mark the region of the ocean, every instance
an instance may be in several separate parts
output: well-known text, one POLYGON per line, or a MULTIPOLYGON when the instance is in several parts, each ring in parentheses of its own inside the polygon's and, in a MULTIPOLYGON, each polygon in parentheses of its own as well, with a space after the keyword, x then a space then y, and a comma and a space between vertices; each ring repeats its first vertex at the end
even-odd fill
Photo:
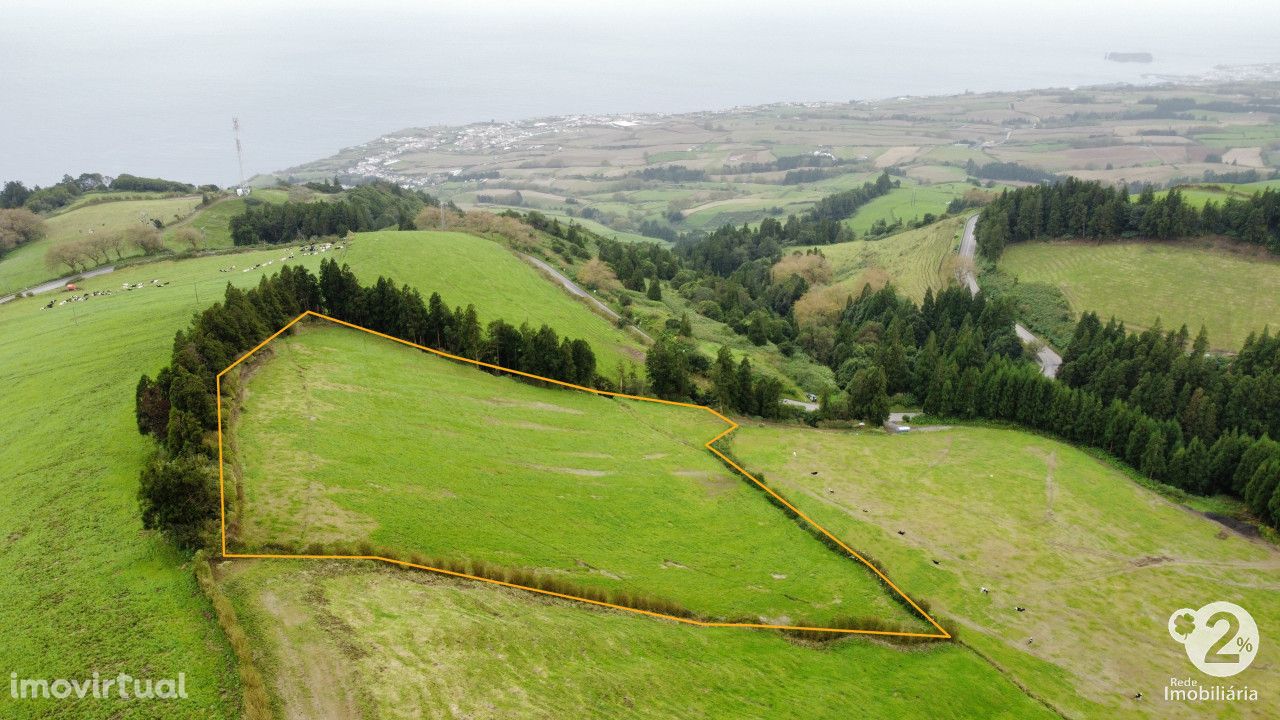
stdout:
POLYGON ((67 173, 120 172, 226 185, 239 179, 230 118, 240 117, 246 175, 287 168, 406 127, 581 113, 693 111, 783 101, 842 100, 1151 81, 1157 76, 1200 76, 1216 66, 1280 62, 1272 31, 1280 25, 1280 3, 1112 2, 1045 3, 980 0, 962 4, 921 2, 653 2, 623 5, 579 2, 303 2, 39 2, 5 2, 0 31, 0 179, 47 184, 67 173), (1105 61, 1110 51, 1152 53, 1151 64, 1105 61))

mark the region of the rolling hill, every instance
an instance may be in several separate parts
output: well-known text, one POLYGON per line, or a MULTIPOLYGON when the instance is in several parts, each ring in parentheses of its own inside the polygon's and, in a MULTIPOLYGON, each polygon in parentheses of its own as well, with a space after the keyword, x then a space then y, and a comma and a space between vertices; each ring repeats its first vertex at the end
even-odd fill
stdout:
MULTIPOLYGON (((98 202, 85 202, 46 219, 49 235, 41 240, 19 247, 0 260, 0 294, 21 289, 67 274, 66 267, 49 268, 44 255, 51 247, 84 239, 98 233, 119 231, 134 225, 151 226, 152 218, 168 224, 187 217, 199 207, 201 198, 197 195, 180 197, 135 199, 98 202)), ((124 255, 129 256, 139 254, 135 248, 127 248, 124 255)))
MULTIPOLYGON (((1169 640, 1166 627, 1170 612, 1189 604, 1201 605, 1224 595, 1249 607, 1262 627, 1280 621, 1280 553, 1273 544, 1240 535, 1135 483, 1127 474, 1069 445, 1013 430, 966 427, 890 435, 751 425, 740 430, 732 444, 747 468, 764 473, 808 514, 876 552, 881 561, 908 586, 922 588, 935 606, 965 629, 962 640, 1065 715, 1097 717, 1199 717, 1204 708, 1156 702, 1172 668, 1184 667, 1184 649, 1169 640)), ((1248 681, 1256 687, 1280 680, 1280 665, 1258 658, 1248 681)), ((1240 717, 1267 717, 1265 703, 1233 706, 1240 717)))
POLYGON ((734 474, 701 446, 728 428, 724 422, 698 409, 602 397, 586 392, 536 386, 493 375, 351 329, 316 320, 268 345, 271 354, 253 368, 234 433, 244 499, 237 551, 253 553, 272 547, 305 548, 317 543, 368 544, 455 562, 471 561, 534 570, 583 587, 670 600, 702 617, 818 627, 842 618, 866 618, 917 633, 932 629, 892 597, 865 566, 828 549, 768 502, 762 492, 734 474))
POLYGON ((1247 253, 1231 242, 1184 241, 1175 243, 1153 242, 1037 242, 1012 245, 1002 256, 998 268, 1026 282, 1048 283, 1061 289, 1075 314, 1094 310, 1105 320, 1113 315, 1135 329, 1151 327, 1158 319, 1167 331, 1186 324, 1193 337, 1202 325, 1207 328, 1213 349, 1234 353, 1251 332, 1280 328, 1280 261, 1268 256, 1247 253))
POLYGON ((856 296, 868 282, 877 288, 890 281, 906 295, 917 301, 923 298, 927 289, 939 290, 955 280, 955 254, 964 220, 960 218, 952 218, 918 229, 905 231, 883 239, 870 241, 861 240, 815 247, 826 256, 832 268, 834 287, 856 296))
POLYGON ((483 323, 498 317, 517 325, 525 321, 533 325, 550 324, 559 334, 588 340, 597 354, 597 366, 603 371, 612 371, 618 363, 642 363, 644 341, 594 312, 499 243, 462 232, 388 231, 356 234, 344 258, 363 281, 372 282, 381 274, 420 289, 425 294, 438 291, 448 304, 459 306, 475 305, 483 323))

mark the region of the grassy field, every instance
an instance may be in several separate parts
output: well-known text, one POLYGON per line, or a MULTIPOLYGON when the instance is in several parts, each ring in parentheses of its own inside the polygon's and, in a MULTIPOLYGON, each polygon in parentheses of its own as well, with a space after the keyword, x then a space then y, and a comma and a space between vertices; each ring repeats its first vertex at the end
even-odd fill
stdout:
MULTIPOLYGON (((231 218, 244 213, 247 205, 245 198, 231 197, 215 203, 197 213, 186 223, 204 233, 206 248, 224 248, 233 246, 229 227, 231 218)), ((259 201, 271 203, 282 203, 288 199, 288 192, 277 189, 259 189, 254 191, 251 197, 259 201)), ((166 229, 164 237, 169 244, 176 249, 182 249, 172 238, 177 227, 166 229)))
POLYGON ((1065 242, 1040 242, 1011 245, 1000 259, 1000 268, 1026 282, 1044 282, 1060 287, 1076 313, 1095 310, 1104 320, 1114 315, 1131 328, 1149 327, 1158 319, 1167 330, 1186 324, 1193 336, 1202 324, 1207 327, 1214 350, 1237 351, 1248 334, 1270 325, 1274 331, 1280 327, 1280 263, 1273 259, 1243 255, 1201 243, 1157 243, 1127 242, 1096 244, 1065 242))
MULTIPOLYGON (((1238 201, 1246 200, 1256 193, 1268 188, 1273 189, 1280 187, 1280 180, 1270 180, 1251 183, 1210 183, 1182 185, 1178 188, 1185 202, 1196 207, 1203 207, 1208 201, 1212 201, 1220 205, 1233 198, 1238 201)), ((1168 194, 1167 189, 1155 193, 1156 198, 1162 197, 1168 194)), ((1130 199, 1136 201, 1140 195, 1134 194, 1130 199)))
MULTIPOLYGON (((736 452, 840 537, 871 552, 903 587, 961 626, 963 642, 907 651, 856 639, 817 649, 765 632, 696 629, 356 563, 240 562, 220 569, 282 699, 296 716, 321 717, 361 708, 388 716, 421 714, 561 717, 587 705, 641 717, 794 715, 847 717, 850 707, 892 717, 1032 717, 1043 710, 976 652, 1070 716, 1189 715, 1196 708, 1158 705, 1161 684, 1192 673, 1180 648, 1170 642, 1163 626, 1171 609, 1228 598, 1249 608, 1266 634, 1279 620, 1276 549, 1237 536, 1132 484, 1124 475, 1067 446, 1013 431, 966 429, 891 437, 762 425, 742 429, 736 452), (651 668, 660 663, 667 669, 656 683, 651 668)), ((136 433, 132 402, 138 375, 166 363, 174 332, 220 295, 224 284, 252 285, 265 271, 219 273, 225 266, 280 260, 282 248, 240 255, 148 264, 84 282, 90 292, 158 278, 171 283, 42 311, 46 299, 24 299, 0 306, 4 505, 0 510, 0 625, 6 629, 0 663, 27 677, 84 677, 122 672, 159 679, 185 672, 191 697, 179 712, 192 717, 239 717, 239 689, 230 650, 181 557, 139 527, 136 475, 152 444, 136 433)), ((414 233, 398 237, 363 236, 338 256, 366 279, 385 271, 455 302, 476 302, 484 317, 511 315, 530 301, 488 289, 516 273, 485 273, 486 288, 442 286, 457 274, 414 233)), ((725 547, 747 543, 752 564, 722 570, 738 579, 768 559, 807 564, 804 549, 742 533, 744 508, 727 487, 710 508, 706 495, 720 491, 714 477, 675 477, 693 496, 680 512, 739 512, 725 547)), ((173 706, 96 701, 69 706, 14 701, 0 692, 0 717, 172 717, 173 706)), ((643 438, 660 436, 675 448, 656 462, 668 477, 707 459, 699 443, 670 443, 679 425, 650 418, 637 437, 607 437, 608 442, 650 455, 643 438)), ((731 598, 670 580, 698 565, 623 574, 601 561, 618 581, 572 563, 567 571, 602 584, 654 577, 689 597, 727 604, 731 598)), ((655 536, 679 551, 669 529, 642 513, 628 543, 582 545, 610 560, 639 560, 637 538, 655 536)), ((1278 683, 1275 647, 1263 641, 1257 661, 1238 681, 1264 690, 1278 683)), ((526 407, 492 406, 485 417, 548 425, 542 414, 585 424, 585 417, 526 407)), ((601 470, 590 450, 565 443, 549 469, 601 470)), ((368 381, 341 368, 309 379, 326 393, 368 381)), ((354 453, 330 433, 311 432, 314 447, 354 453)), ((813 542, 761 501, 774 529, 813 542)), ((1223 716, 1267 716, 1268 706, 1234 705, 1223 716)), ((421 520, 386 502, 394 521, 408 528, 421 520)), ((450 254, 481 240, 434 238, 450 254)), ((848 567, 835 590, 851 594, 859 581, 848 567)), ((615 478, 567 474, 574 488, 615 478)), ((401 374, 406 387, 425 387, 430 378, 401 374)), ((370 534, 379 543, 395 526, 390 521, 370 534)), ((299 256, 293 262, 316 269, 320 256, 299 256)), ((1247 269, 1275 267, 1229 257, 1247 269)), ((466 369, 478 381, 512 384, 466 369)), ((523 531, 534 529, 523 516, 511 524, 523 531)), ((482 424, 473 446, 494 429, 482 424)))
POLYGON ((962 182, 952 182, 933 185, 917 185, 904 181, 903 186, 871 201, 859 209, 854 216, 845 221, 846 225, 861 237, 865 235, 876 221, 881 220, 891 224, 898 220, 909 222, 920 219, 928 212, 938 216, 944 213, 949 202, 974 189, 972 185, 962 182))
MULTIPOLYGON (((184 560, 165 543, 142 531, 136 499, 138 473, 153 443, 138 434, 132 406, 139 374, 154 373, 168 361, 174 332, 219 295, 228 280, 245 285, 256 283, 261 272, 220 274, 225 257, 135 267, 86 281, 86 290, 118 289, 122 282, 144 283, 155 277, 172 282, 169 287, 144 289, 44 311, 42 298, 17 300, 0 307, 0 383, 4 388, 0 412, 0 463, 5 501, 0 507, 0 626, 5 628, 0 664, 25 677, 80 678, 126 672, 141 677, 172 677, 185 671, 190 698, 181 709, 190 717, 239 717, 239 690, 229 648, 184 560)), ((74 706, 12 701, 7 691, 0 694, 0 717, 48 716, 57 710, 88 718, 172 717, 172 706, 89 700, 74 706)), ((280 256, 277 250, 238 256, 251 263, 280 256)))
POLYGON ((927 289, 932 288, 936 291, 954 281, 953 261, 963 223, 963 218, 953 218, 926 227, 897 234, 881 240, 857 241, 818 247, 833 265, 833 284, 856 296, 868 281, 877 287, 891 280, 903 293, 917 301, 922 299, 927 289))
POLYGON ((771 633, 733 629, 700 629, 587 608, 578 604, 532 599, 528 594, 355 563, 235 562, 223 583, 254 638, 280 699, 300 717, 333 717, 362 712, 371 717, 579 718, 588 707, 592 716, 660 719, 773 717, 846 718, 853 716, 904 718, 1049 718, 1050 714, 974 654, 953 643, 908 651, 861 640, 843 641, 824 648, 804 646, 771 633))
POLYGON ((732 474, 701 445, 727 427, 704 410, 604 398, 589 393, 536 387, 486 373, 321 320, 272 343, 273 356, 254 371, 235 434, 244 475, 245 507, 241 540, 248 553, 274 545, 368 541, 376 546, 456 561, 477 560, 509 567, 534 569, 585 586, 665 598, 703 615, 780 624, 813 624, 841 617, 872 617, 916 631, 929 632, 923 620, 888 596, 867 568, 826 548, 767 502, 760 492, 732 474))
MULTIPOLYGON (((764 632, 700 630, 587 609, 579 604, 532 601, 527 594, 416 577, 407 578, 346 564, 334 571, 284 561, 256 564, 231 581, 255 644, 265 655, 337 664, 299 667, 280 661, 266 670, 318 694, 357 681, 387 717, 452 702, 478 716, 504 716, 510 710, 547 718, 593 702, 651 717, 668 717, 685 707, 709 716, 778 712, 807 701, 816 715, 846 716, 849 703, 880 708, 889 716, 1034 717, 1038 708, 978 658, 951 645, 907 651, 851 640, 825 649, 808 648, 764 632), (679 663, 664 684, 635 669, 660 662, 679 663), (877 667, 874 686, 849 667, 877 667), (312 572, 335 580, 331 588, 307 584, 312 572), (751 692, 743 692, 743 679, 757 679, 751 692), (308 644, 309 632, 322 636, 320 645, 308 644)), ((5 529, 0 566, 9 581, 0 584, 0 621, 7 630, 0 663, 32 677, 85 677, 95 670, 163 677, 185 672, 191 697, 181 710, 197 717, 239 717, 239 691, 229 650, 186 566, 162 543, 141 531, 136 508, 136 479, 151 442, 136 433, 132 405, 138 374, 156 371, 168 358, 173 332, 218 296, 226 282, 251 286, 267 270, 221 274, 229 259, 216 257, 131 267, 84 283, 94 291, 159 278, 172 284, 42 311, 39 298, 0 305, 0 356, 6 401, 0 408, 6 442, 0 444, 7 500, 0 513, 5 529)), ((171 717, 172 707, 104 702, 76 707, 77 717, 171 717)), ((9 717, 45 716, 56 709, 44 704, 16 704, 0 693, 0 714, 9 717)), ((280 257, 279 249, 234 256, 240 267, 280 257)), ((315 270, 320 257, 296 259, 315 270)))
MULTIPOLYGON (((740 429, 732 445, 748 468, 765 473, 769 482, 789 495, 798 506, 858 546, 873 548, 892 577, 921 592, 965 630, 962 641, 995 661, 1018 681, 1071 717, 1203 717, 1209 707, 1164 703, 1161 690, 1170 678, 1195 674, 1181 647, 1170 640, 1165 624, 1173 610, 1227 598, 1248 608, 1263 629, 1280 623, 1280 557, 1275 545, 1244 538, 1135 484, 1124 474, 1071 446, 1013 430, 962 428, 897 436, 763 426, 740 429)), ((1234 683, 1260 689, 1280 684, 1280 653, 1270 644, 1234 683)), ((1275 708, 1268 700, 1225 707, 1218 717, 1271 717, 1275 708)))
POLYGON ((626 242, 654 242, 662 244, 669 244, 663 240, 632 233, 615 230, 594 220, 571 216, 561 210, 537 208, 509 206, 493 204, 473 204, 459 203, 466 209, 473 208, 498 213, 508 210, 524 213, 534 209, 546 216, 559 219, 564 223, 573 222, 592 232, 597 233, 603 237, 626 242))
MULTIPOLYGON (((231 264, 245 267, 281 259, 284 248, 225 256, 160 262, 123 269, 82 283, 86 291, 113 290, 116 294, 43 310, 45 303, 65 297, 56 293, 0 305, 0 379, 5 389, 0 409, 0 465, 5 468, 6 501, 0 513, 0 570, 8 580, 0 584, 0 625, 6 628, 6 641, 0 644, 0 663, 27 677, 88 677, 95 671, 161 678, 186 672, 191 716, 238 717, 239 690, 229 649, 184 561, 165 543, 141 531, 136 502, 137 474, 153 444, 137 434, 133 413, 134 391, 140 373, 155 373, 168 359, 174 332, 187 324, 191 314, 220 298, 226 283, 250 286, 275 266, 246 272, 219 273, 231 264), (125 282, 148 284, 143 290, 119 292, 125 282), (151 279, 170 282, 166 288, 150 287, 151 279)), ((425 288, 438 287, 451 302, 476 302, 486 318, 499 310, 509 319, 546 311, 548 323, 580 317, 579 334, 589 325, 607 336, 613 329, 503 250, 513 272, 491 277, 489 293, 463 297, 435 281, 435 272, 457 266, 434 264, 393 238, 379 249, 370 237, 334 257, 353 264, 364 280, 386 271, 425 288)), ((168 717, 172 708, 106 702, 76 707, 80 717, 168 717)), ((27 717, 51 713, 50 706, 38 703, 12 704, 7 693, 0 693, 0 717, 27 717)), ((134 204, 124 201, 71 211, 64 217, 134 204)), ((317 270, 322 256, 299 256, 290 262, 317 270)), ((464 236, 464 242, 487 248, 493 243, 464 236)))
POLYGON ((476 305, 482 324, 499 317, 511 323, 549 324, 562 335, 588 340, 596 354, 598 368, 602 373, 613 372, 619 362, 643 363, 643 345, 639 339, 591 310, 498 243, 463 233, 418 231, 414 232, 387 231, 357 235, 345 257, 362 281, 371 282, 381 274, 418 288, 425 296, 437 291, 450 306, 476 305))
MULTIPOLYGON (((160 199, 128 200, 90 204, 47 218, 48 236, 41 240, 18 248, 0 260, 0 294, 31 286, 46 280, 68 274, 64 266, 50 268, 45 261, 45 254, 51 247, 88 238, 93 233, 117 231, 135 224, 150 224, 151 219, 157 219, 168 224, 188 215, 200 205, 199 195, 160 199)), ((136 249, 128 248, 126 255, 138 254, 136 249)))

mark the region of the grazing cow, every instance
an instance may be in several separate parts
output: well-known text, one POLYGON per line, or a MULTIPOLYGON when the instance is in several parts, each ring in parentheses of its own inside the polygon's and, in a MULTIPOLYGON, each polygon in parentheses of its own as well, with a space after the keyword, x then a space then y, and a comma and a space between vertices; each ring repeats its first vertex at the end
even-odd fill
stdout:
POLYGON ((1021 606, 1015 606, 1015 610, 1020 613, 1025 612, 1026 608, 1021 606))
POLYGON ((905 535, 905 531, 903 530, 898 530, 897 532, 900 536, 904 536, 905 535))
POLYGON ((980 592, 983 594, 989 594, 989 589, 984 586, 980 588, 980 592))

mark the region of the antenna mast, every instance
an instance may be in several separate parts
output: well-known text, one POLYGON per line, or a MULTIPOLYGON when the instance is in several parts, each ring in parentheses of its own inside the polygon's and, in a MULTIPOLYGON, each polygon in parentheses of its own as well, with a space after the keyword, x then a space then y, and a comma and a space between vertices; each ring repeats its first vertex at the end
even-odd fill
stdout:
POLYGON ((240 125, 238 117, 233 117, 232 122, 239 168, 239 185, 242 189, 245 185, 242 149, 240 137, 240 125))

